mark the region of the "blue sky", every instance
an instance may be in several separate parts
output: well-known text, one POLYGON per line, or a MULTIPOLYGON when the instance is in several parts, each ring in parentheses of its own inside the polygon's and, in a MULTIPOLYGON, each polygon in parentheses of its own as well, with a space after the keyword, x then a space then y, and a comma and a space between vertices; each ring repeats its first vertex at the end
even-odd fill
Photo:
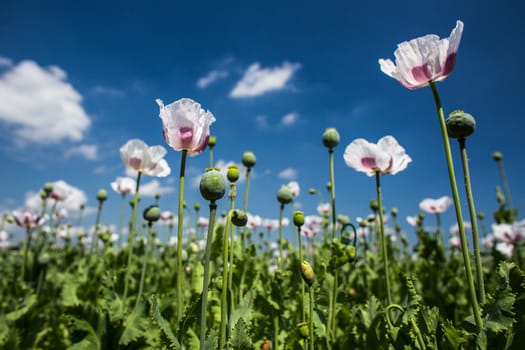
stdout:
MULTIPOLYGON (((431 33, 447 38, 459 18, 465 25, 454 73, 438 86, 446 114, 460 108, 475 116, 478 130, 467 141, 476 207, 490 216, 497 207, 494 188, 501 183, 498 170, 491 158, 492 151, 502 151, 515 207, 525 207, 525 184, 519 179, 523 173, 524 128, 522 87, 525 27, 525 5, 519 1, 409 1, 399 2, 383 1, 360 2, 342 1, 153 1, 146 4, 142 1, 4 1, 0 4, 0 160, 2 168, 0 187, 0 209, 4 211, 24 207, 26 199, 48 181, 63 180, 85 192, 90 207, 96 207, 95 192, 104 187, 111 193, 101 220, 117 222, 121 198, 110 190, 110 182, 126 173, 118 149, 131 138, 140 138, 150 145, 164 144, 156 97, 168 103, 183 97, 193 98, 217 117, 210 131, 217 137, 214 160, 239 163, 244 150, 252 150, 257 157, 250 195, 250 211, 264 217, 277 218, 278 206, 275 195, 281 185, 296 179, 302 188, 296 206, 313 215, 319 198, 307 194, 308 187, 323 190, 328 179, 328 155, 320 140, 325 127, 337 127, 342 141, 335 151, 337 211, 353 218, 369 214, 369 200, 375 196, 374 180, 345 166, 343 149, 358 136, 375 142, 384 135, 394 135, 413 160, 406 170, 394 176, 382 176, 384 207, 398 207, 405 231, 412 232, 403 218, 418 213, 421 199, 451 194, 437 117, 430 88, 409 91, 379 70, 378 58, 392 58, 397 43, 431 33), (247 78, 257 82, 255 90, 242 85, 247 78)), ((144 178, 152 192, 162 192, 161 207, 166 210, 176 210, 180 154, 170 149, 166 158, 172 169, 172 175, 164 179, 144 178)), ((207 152, 188 160, 186 198, 189 205, 197 201, 205 205, 193 183, 209 164, 207 152)), ((443 218, 446 228, 455 222, 452 207, 443 218)), ((456 163, 457 177, 461 180, 460 163, 456 163)), ((150 204, 154 198, 144 196, 143 203, 150 204)), ((239 183, 239 195, 244 194, 244 183, 239 183)), ((453 141, 454 159, 460 159, 453 141)), ((466 216, 466 201, 461 191, 466 216)))

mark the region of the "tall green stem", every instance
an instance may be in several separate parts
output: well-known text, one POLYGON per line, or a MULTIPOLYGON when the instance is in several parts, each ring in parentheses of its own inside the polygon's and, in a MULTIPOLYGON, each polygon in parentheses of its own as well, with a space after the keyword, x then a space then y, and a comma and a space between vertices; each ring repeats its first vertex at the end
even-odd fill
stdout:
POLYGON ((152 242, 151 237, 153 233, 152 230, 152 222, 148 222, 148 232, 146 245, 145 250, 143 257, 143 263, 141 273, 138 293, 135 305, 135 309, 137 308, 140 303, 140 300, 142 296, 144 284, 145 276, 147 268, 148 261, 152 242))
POLYGON ((446 158, 450 185, 453 197, 461 244, 461 247, 465 270, 469 291, 470 300, 474 315, 475 321, 478 331, 483 328, 480 309, 478 303, 472 274, 468 247, 468 243, 465 232, 457 185, 450 146, 443 109, 441 103, 435 82, 431 81, 430 84, 433 94, 437 110, 439 120, 446 158))
POLYGON ((187 150, 182 150, 180 170, 179 187, 178 219, 178 223, 177 242, 177 275, 176 279, 177 283, 176 289, 177 293, 177 303, 176 307, 177 319, 177 323, 181 320, 183 313, 183 277, 182 254, 182 249, 184 210, 184 188, 185 170, 185 166, 187 155, 187 150))
POLYGON ((278 266, 282 268, 283 250, 283 224, 282 222, 283 220, 284 204, 280 204, 279 223, 279 257, 278 266))
POLYGON ((380 237, 382 254, 383 266, 385 277, 385 284, 387 296, 387 301, 389 305, 392 304, 392 298, 391 291, 389 274, 388 259, 387 244, 385 235, 384 230, 383 209, 382 202, 382 195, 380 183, 380 172, 376 170, 376 186, 378 206, 380 237))
POLYGON ((28 252, 30 248, 30 244, 32 236, 31 234, 32 230, 29 226, 26 229, 26 240, 24 250, 24 258, 22 268, 21 276, 21 280, 24 281, 25 277, 25 273, 27 268, 28 252))
MULTIPOLYGON (((201 307, 200 330, 200 349, 203 350, 204 349, 206 329, 206 312, 208 295, 209 279, 209 269, 211 254, 211 249, 213 241, 213 234, 215 223, 215 219, 217 206, 215 201, 211 201, 209 206, 210 208, 209 220, 205 254, 204 273, 203 279, 202 302, 201 307)), ((223 232, 226 234, 226 231, 223 232)))
POLYGON ((511 197, 510 190, 505 170, 503 163, 503 160, 498 160, 498 165, 505 193, 507 204, 508 202, 508 210, 513 210, 513 206, 511 197))
POLYGON ((123 247, 122 246, 122 237, 123 223, 124 215, 126 200, 126 195, 124 194, 122 194, 121 206, 120 211, 119 225, 118 232, 119 236, 118 241, 119 248, 123 247))
POLYGON ((336 219, 335 198, 335 186, 334 165, 334 153, 332 148, 330 148, 329 151, 329 158, 330 176, 330 180, 331 202, 332 224, 332 241, 335 237, 336 231, 336 219))
POLYGON ((139 197, 139 189, 142 172, 138 171, 137 176, 135 194, 132 200, 132 212, 130 222, 130 226, 128 234, 128 255, 126 272, 124 284, 124 292, 123 299, 125 303, 128 293, 128 288, 131 270, 131 263, 133 252, 133 248, 135 237, 136 215, 138 207, 139 197))
MULTIPOLYGON (((305 292, 304 283, 301 283, 301 297, 300 301, 301 305, 301 315, 302 317, 301 322, 304 322, 306 319, 306 313, 304 305, 305 296, 305 292)), ((302 241, 301 226, 298 226, 298 231, 299 257, 299 261, 302 262, 303 260, 303 248, 302 241)))
POLYGON ((481 304, 485 304, 486 300, 484 282, 482 265, 480 253, 479 237, 477 221, 477 216, 472 192, 466 145, 466 140, 463 138, 458 139, 461 153, 462 164, 464 175, 465 188, 467 197, 472 230, 473 243, 474 255, 475 259, 478 291, 478 297, 481 304))
POLYGON ((219 349, 223 349, 226 341, 227 335, 227 325, 229 317, 227 314, 228 306, 227 294, 228 290, 228 275, 229 241, 229 232, 232 231, 231 218, 233 211, 234 210, 230 210, 228 214, 224 232, 223 237, 223 268, 221 298, 221 315, 219 345, 219 349))
MULTIPOLYGON (((233 312, 234 304, 235 297, 233 289, 233 280, 232 272, 230 269, 228 272, 227 285, 230 292, 230 306, 228 316, 228 320, 230 320, 230 313, 233 312)), ((234 253, 234 240, 235 238, 233 225, 231 229, 227 234, 231 235, 230 236, 230 241, 229 245, 230 249, 229 254, 229 265, 231 269, 233 267, 234 253)), ((236 187, 234 182, 230 182, 230 200, 231 198, 230 207, 230 211, 233 211, 235 207, 236 191, 236 187)), ((239 302, 242 298, 243 292, 244 274, 242 276, 241 282, 239 285, 239 302)), ((245 229, 243 226, 243 230, 245 229)))
MULTIPOLYGON (((246 185, 245 189, 244 198, 243 209, 245 213, 248 213, 248 202, 250 186, 251 178, 251 167, 247 167, 246 172, 246 185)), ((243 232, 241 235, 241 249, 244 250, 245 242, 244 244, 245 234, 245 228, 243 228, 243 232)))
POLYGON ((91 243, 91 248, 90 255, 93 255, 95 251, 97 243, 98 243, 98 236, 100 221, 101 214, 103 206, 103 201, 99 201, 96 218, 94 232, 91 243))
POLYGON ((310 350, 314 350, 315 349, 314 344, 314 335, 313 318, 313 314, 314 306, 313 308, 314 301, 314 297, 313 290, 312 286, 309 286, 309 337, 309 344, 310 350))
POLYGON ((438 243, 438 244, 442 245, 442 235, 441 218, 440 213, 436 213, 436 226, 437 224, 436 234, 435 238, 438 243))

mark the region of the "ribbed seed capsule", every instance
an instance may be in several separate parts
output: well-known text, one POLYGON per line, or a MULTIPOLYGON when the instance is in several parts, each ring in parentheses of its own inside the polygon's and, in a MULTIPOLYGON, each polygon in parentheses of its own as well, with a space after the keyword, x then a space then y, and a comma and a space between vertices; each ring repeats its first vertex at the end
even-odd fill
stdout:
POLYGON ((302 277, 304 281, 308 286, 312 286, 314 282, 315 278, 315 274, 311 266, 308 261, 304 260, 303 260, 300 265, 300 269, 302 277))

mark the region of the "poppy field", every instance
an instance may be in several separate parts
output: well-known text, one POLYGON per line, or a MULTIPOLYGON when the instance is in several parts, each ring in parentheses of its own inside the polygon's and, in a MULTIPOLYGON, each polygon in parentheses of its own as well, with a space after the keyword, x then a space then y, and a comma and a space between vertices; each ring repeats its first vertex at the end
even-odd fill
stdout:
POLYGON ((473 116, 459 109, 446 114, 436 86, 453 72, 464 24, 458 20, 448 39, 429 34, 397 45, 395 60, 379 59, 380 69, 408 89, 431 88, 440 128, 434 136, 442 138, 451 194, 438 198, 422 198, 417 216, 407 218, 418 239, 410 243, 401 227, 397 208, 384 208, 381 177, 400 174, 413 160, 392 134, 380 138, 376 143, 359 137, 344 147, 344 162, 348 167, 369 177, 376 196, 370 203, 369 217, 352 219, 337 210, 334 148, 341 147, 338 129, 330 126, 319 137, 319 147, 326 149, 329 181, 324 192, 314 189, 305 190, 320 198, 316 214, 294 210, 294 200, 301 190, 295 180, 274 190, 280 217, 266 220, 251 211, 250 190, 252 169, 257 166, 257 155, 248 150, 239 155, 240 164, 223 169, 214 168, 213 153, 217 140, 211 131, 216 116, 188 97, 166 105, 157 98, 165 145, 181 156, 178 169, 164 159, 168 151, 163 145, 148 145, 139 138, 129 140, 118 150, 125 166, 137 172, 136 178, 119 177, 111 184, 112 192, 101 189, 96 194, 98 206, 92 229, 82 227, 82 209, 78 218, 67 217, 60 204, 72 194, 68 185, 61 181, 42 184, 39 211, 21 210, 3 213, 0 225, 0 349, 202 349, 520 349, 525 337, 525 223, 512 203, 502 153, 495 152, 491 155, 501 175, 491 216, 476 211, 468 163, 467 140, 477 127, 473 116), (139 191, 143 177, 176 177, 178 200, 176 212, 165 211, 160 205, 141 200, 139 191), (210 167, 202 170, 199 189, 203 204, 188 205, 184 200, 186 167, 192 156, 209 157, 210 167), (104 204, 110 196, 122 198, 121 214, 113 226, 101 225, 104 204), (456 224, 450 239, 446 239, 440 216, 447 210, 455 210, 456 224), (453 167, 451 143, 459 143, 460 170, 453 167), (13 226, 25 235, 17 242, 11 241, 13 226), (217 202, 228 203, 229 211, 217 213, 217 202), (469 210, 463 210, 459 196, 466 198, 469 210), (293 238, 283 232, 294 232, 293 238))

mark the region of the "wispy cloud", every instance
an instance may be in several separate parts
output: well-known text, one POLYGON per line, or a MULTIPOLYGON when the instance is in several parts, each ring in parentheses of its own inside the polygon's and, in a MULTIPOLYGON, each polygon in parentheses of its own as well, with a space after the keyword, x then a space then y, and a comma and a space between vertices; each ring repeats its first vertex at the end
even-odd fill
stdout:
MULTIPOLYGON (((67 194, 65 200, 57 202, 57 208, 64 208, 70 212, 77 212, 80 210, 80 206, 86 204, 88 200, 84 191, 62 180, 59 180, 52 183, 54 187, 59 187, 63 193, 67 194)), ((38 212, 42 207, 42 200, 39 191, 37 192, 27 192, 25 198, 25 208, 38 212)), ((91 207, 87 207, 83 210, 86 215, 95 211, 95 209, 91 207)))
POLYGON ((12 66, 13 62, 12 60, 6 57, 2 56, 0 56, 0 67, 8 67, 12 66))
POLYGON ((265 115, 259 115, 255 117, 255 122, 256 120, 257 127, 261 128, 265 128, 269 126, 268 121, 268 117, 265 115))
POLYGON ((287 114, 281 118, 281 125, 285 126, 289 126, 293 125, 297 122, 299 118, 299 114, 295 112, 293 112, 287 114))
POLYGON ((57 66, 43 68, 33 61, 25 60, 11 67, 0 79, 0 120, 14 127, 15 142, 17 146, 23 147, 29 142, 43 144, 49 144, 58 143, 64 140, 81 141, 91 122, 90 118, 81 104, 82 96, 67 80, 67 74, 57 66))
POLYGON ((278 177, 284 179, 289 180, 293 180, 297 178, 298 173, 296 169, 289 167, 279 172, 278 177))
POLYGON ((206 87, 215 82, 221 79, 225 79, 228 75, 228 72, 225 70, 211 70, 208 74, 203 77, 199 78, 197 82, 197 86, 202 89, 206 88, 206 87))
POLYGON ((171 186, 162 186, 158 180, 154 180, 150 182, 142 185, 141 185, 139 189, 139 193, 144 196, 154 196, 157 194, 163 195, 169 193, 174 192, 175 188, 171 186))
POLYGON ((115 97, 121 97, 125 96, 125 95, 124 91, 114 88, 97 85, 92 90, 93 92, 97 94, 110 96, 115 97))
POLYGON ((240 81, 238 81, 230 93, 230 97, 235 98, 242 98, 259 96, 271 91, 279 90, 284 88, 293 75, 301 66, 299 63, 284 62, 281 66, 266 68, 261 68, 260 62, 255 62, 248 67, 240 81))
POLYGON ((70 158, 74 156, 81 156, 88 160, 95 160, 97 157, 98 147, 95 145, 84 144, 78 146, 72 147, 66 150, 64 154, 65 158, 70 158))

